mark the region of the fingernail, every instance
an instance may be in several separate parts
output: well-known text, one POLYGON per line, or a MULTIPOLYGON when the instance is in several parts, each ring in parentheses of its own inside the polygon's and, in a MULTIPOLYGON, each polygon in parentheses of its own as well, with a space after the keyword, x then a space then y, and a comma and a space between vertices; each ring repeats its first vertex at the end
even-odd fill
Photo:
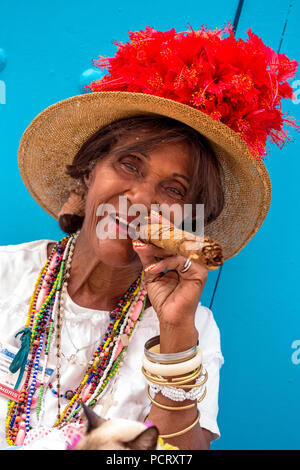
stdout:
POLYGON ((156 267, 158 265, 154 264, 149 265, 146 269, 145 267, 144 271, 146 272, 150 271, 156 267))
POLYGON ((147 246, 147 244, 139 240, 133 240, 132 243, 135 248, 143 247, 147 246))
POLYGON ((157 212, 153 210, 151 210, 151 214, 159 218, 160 219, 162 219, 162 215, 157 212))

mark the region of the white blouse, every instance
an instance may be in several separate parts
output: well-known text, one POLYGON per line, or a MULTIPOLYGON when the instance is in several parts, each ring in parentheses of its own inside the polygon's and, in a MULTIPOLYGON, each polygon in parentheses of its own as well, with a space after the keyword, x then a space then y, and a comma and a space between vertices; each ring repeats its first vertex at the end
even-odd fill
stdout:
MULTIPOLYGON (((19 338, 14 335, 24 327, 34 286, 41 269, 47 259, 47 245, 56 240, 38 240, 31 242, 0 247, 0 343, 4 342, 19 348, 20 344, 19 338)), ((147 416, 151 405, 146 393, 147 383, 141 371, 142 359, 145 342, 150 338, 159 334, 159 322, 152 306, 145 310, 142 320, 138 322, 131 337, 125 358, 117 374, 105 390, 99 403, 93 409, 104 418, 117 417, 141 421, 147 416)), ((66 298, 61 340, 61 392, 64 393, 68 390, 74 390, 82 380, 86 365, 105 333, 109 322, 109 312, 87 308, 75 304, 67 293, 66 298)), ((199 347, 202 353, 203 365, 208 372, 207 393, 204 399, 198 405, 200 413, 200 426, 212 431, 214 440, 221 437, 217 422, 218 406, 219 371, 224 361, 220 346, 220 333, 211 311, 199 303, 196 314, 195 323, 199 333, 199 347)), ((43 412, 40 424, 46 426, 53 426, 57 413, 57 398, 48 386, 45 396, 43 412)), ((7 398, 0 394, 0 449, 8 446, 5 437, 5 421, 7 409, 7 398)), ((56 390, 56 379, 55 372, 56 356, 55 345, 50 349, 49 362, 55 370, 49 380, 56 390)), ((36 413, 32 412, 31 425, 35 426, 37 422, 36 413)), ((61 397, 61 411, 69 402, 61 397)), ((18 371, 15 375, 17 381, 18 371)))

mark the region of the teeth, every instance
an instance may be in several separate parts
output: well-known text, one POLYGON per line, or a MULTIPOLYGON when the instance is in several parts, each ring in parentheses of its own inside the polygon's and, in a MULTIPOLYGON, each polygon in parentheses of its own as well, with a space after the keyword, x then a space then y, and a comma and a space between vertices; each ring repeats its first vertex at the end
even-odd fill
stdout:
POLYGON ((116 220, 120 221, 118 222, 124 224, 126 226, 128 225, 126 220, 119 216, 115 216, 116 220))
POLYGON ((121 224, 125 226, 126 227, 128 227, 128 224, 126 220, 119 216, 113 213, 112 213, 110 214, 109 214, 114 220, 119 222, 119 224, 121 224))

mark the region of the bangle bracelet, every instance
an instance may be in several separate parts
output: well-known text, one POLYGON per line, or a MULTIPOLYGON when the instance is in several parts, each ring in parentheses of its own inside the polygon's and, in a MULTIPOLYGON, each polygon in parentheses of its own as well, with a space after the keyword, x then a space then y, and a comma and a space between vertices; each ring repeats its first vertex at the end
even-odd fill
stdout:
POLYGON ((160 383, 162 382, 157 381, 151 377, 149 380, 149 375, 145 374, 145 373, 142 368, 142 371, 146 378, 151 382, 158 385, 169 386, 171 386, 182 389, 189 388, 201 387, 204 383, 205 384, 208 379, 208 375, 207 370, 204 375, 204 379, 200 382, 192 384, 185 384, 178 383, 166 382, 160 383))
POLYGON ((155 362, 161 364, 170 364, 183 362, 190 359, 196 355, 197 351, 197 344, 188 350, 176 353, 168 353, 160 354, 160 336, 157 336, 150 339, 145 343, 144 350, 145 355, 150 361, 155 362))
POLYGON ((187 379, 192 380, 199 376, 202 371, 203 366, 200 364, 199 368, 192 372, 191 373, 190 375, 179 377, 175 377, 170 380, 175 384, 179 382, 182 383, 186 383, 187 379))
POLYGON ((147 379, 151 382, 160 385, 167 386, 174 386, 183 385, 195 379, 201 374, 202 370, 202 364, 197 370, 188 376, 183 376, 181 381, 181 376, 180 378, 176 378, 176 380, 172 379, 169 383, 166 379, 161 379, 158 377, 154 375, 149 375, 142 367, 142 372, 147 379))
POLYGON ((173 376, 177 376, 188 373, 199 367, 202 362, 202 356, 200 351, 197 347, 196 355, 193 358, 181 363, 173 364, 164 364, 154 363, 147 359, 147 358, 144 354, 143 359, 143 365, 146 371, 160 376, 166 376, 168 377, 173 376))
POLYGON ((204 384, 205 384, 208 378, 208 375, 207 370, 204 375, 204 379, 200 382, 193 384, 185 384, 181 385, 181 384, 176 385, 177 388, 191 388, 200 387, 204 384))
POLYGON ((200 419, 200 413, 198 409, 198 415, 196 419, 190 426, 186 428, 181 431, 176 432, 171 434, 164 435, 160 435, 158 436, 164 439, 170 438, 174 437, 179 436, 187 432, 193 428, 198 422, 200 419))
POLYGON ((203 394, 197 401, 199 403, 205 398, 207 391, 206 386, 203 394))
POLYGON ((147 379, 156 383, 163 385, 175 385, 181 383, 185 383, 189 382, 199 376, 202 370, 202 365, 201 363, 200 367, 187 376, 182 376, 170 379, 170 383, 167 378, 162 378, 158 376, 151 374, 150 375, 146 372, 144 368, 142 366, 142 372, 147 379))
POLYGON ((148 384, 147 391, 147 395, 148 397, 152 403, 160 408, 173 411, 179 410, 183 410, 192 408, 197 405, 194 403, 188 405, 175 407, 164 405, 157 402, 151 397, 149 390, 149 386, 148 384))

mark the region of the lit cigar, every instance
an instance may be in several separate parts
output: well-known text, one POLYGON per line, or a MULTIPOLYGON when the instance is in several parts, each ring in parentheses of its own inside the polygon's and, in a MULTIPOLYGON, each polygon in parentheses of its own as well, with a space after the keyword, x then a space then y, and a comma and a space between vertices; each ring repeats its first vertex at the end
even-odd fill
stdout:
MULTIPOLYGON (((221 245, 217 242, 206 236, 202 238, 194 235, 189 232, 183 231, 173 225, 169 221, 164 222, 162 218, 158 219, 159 215, 154 217, 154 222, 149 223, 150 216, 145 218, 145 223, 142 224, 140 232, 136 237, 145 243, 152 244, 174 255, 180 255, 190 259, 200 264, 210 271, 215 270, 224 263, 221 245)), ((115 216, 119 223, 128 226, 127 222, 119 216, 115 216)))

